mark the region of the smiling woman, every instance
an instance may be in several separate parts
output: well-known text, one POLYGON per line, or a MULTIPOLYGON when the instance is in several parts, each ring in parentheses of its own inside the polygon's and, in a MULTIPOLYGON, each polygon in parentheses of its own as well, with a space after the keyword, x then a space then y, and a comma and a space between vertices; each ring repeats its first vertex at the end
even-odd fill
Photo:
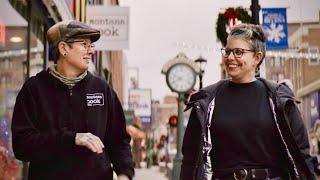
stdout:
POLYGON ((48 42, 53 48, 57 65, 50 66, 48 70, 44 70, 25 82, 17 97, 12 120, 12 141, 14 154, 18 159, 30 162, 29 179, 113 179, 113 169, 118 175, 118 180, 131 180, 134 173, 130 144, 130 137, 126 130, 126 120, 119 99, 111 87, 104 81, 88 72, 88 67, 93 51, 93 45, 100 37, 100 31, 81 22, 73 20, 58 22, 47 31, 48 42))
POLYGON ((314 180, 315 176, 309 151, 308 135, 295 101, 293 94, 287 86, 279 86, 262 78, 256 79, 255 73, 265 56, 265 37, 260 26, 249 24, 241 24, 233 27, 227 38, 226 47, 221 49, 225 68, 231 78, 217 83, 202 89, 191 97, 188 107, 193 107, 186 130, 182 149, 183 155, 183 160, 181 174, 181 179, 221 180, 242 179, 262 179, 283 180, 292 177, 293 179, 314 180), (283 134, 290 134, 290 137, 283 134))

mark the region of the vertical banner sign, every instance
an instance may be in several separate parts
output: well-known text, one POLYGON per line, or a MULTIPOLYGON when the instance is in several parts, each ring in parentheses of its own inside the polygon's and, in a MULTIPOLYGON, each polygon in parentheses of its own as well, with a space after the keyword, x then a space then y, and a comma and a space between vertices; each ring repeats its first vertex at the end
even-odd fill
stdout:
POLYGON ((267 49, 284 49, 288 48, 288 32, 287 25, 286 8, 264 8, 262 9, 263 21, 263 27, 265 31, 267 37, 266 46, 267 49))
POLYGON ((129 89, 129 98, 128 102, 129 106, 129 109, 134 110, 136 116, 139 116, 143 124, 151 124, 151 90, 149 89, 129 89))
POLYGON ((95 50, 121 50, 130 48, 129 47, 129 7, 107 6, 103 6, 87 6, 87 24, 95 28, 99 29, 101 33, 101 37, 95 44, 95 50))
POLYGON ((5 36, 5 32, 6 34, 5 29, 6 29, 5 25, 0 23, 0 45, 3 45, 4 47, 6 38, 5 36))

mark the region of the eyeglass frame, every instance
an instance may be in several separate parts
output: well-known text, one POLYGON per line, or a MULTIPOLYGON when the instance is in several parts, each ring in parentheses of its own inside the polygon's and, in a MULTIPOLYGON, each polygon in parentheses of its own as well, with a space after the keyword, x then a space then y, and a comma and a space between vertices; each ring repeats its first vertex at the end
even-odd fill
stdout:
POLYGON ((94 50, 95 46, 95 44, 86 42, 85 40, 74 40, 70 41, 67 41, 67 43, 82 42, 81 44, 86 50, 90 50, 88 49, 93 50, 94 50))
POLYGON ((232 49, 226 48, 221 48, 221 53, 224 58, 226 58, 230 56, 230 55, 232 51, 233 56, 236 58, 240 58, 244 55, 243 54, 250 52, 252 52, 256 53, 257 51, 249 49, 237 48, 232 49), (236 50, 241 50, 241 55, 236 55, 234 51, 236 50), (226 49, 229 49, 230 51, 230 53, 228 54, 226 53, 226 49), (224 51, 225 53, 222 52, 224 51))

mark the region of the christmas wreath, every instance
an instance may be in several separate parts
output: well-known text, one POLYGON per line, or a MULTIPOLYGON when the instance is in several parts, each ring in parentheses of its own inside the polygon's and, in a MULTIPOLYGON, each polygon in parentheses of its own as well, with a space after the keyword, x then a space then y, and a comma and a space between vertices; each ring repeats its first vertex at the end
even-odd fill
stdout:
POLYGON ((228 34, 228 29, 233 26, 237 24, 244 23, 250 23, 251 19, 251 17, 248 12, 244 8, 240 7, 236 7, 238 8, 229 8, 223 13, 219 13, 218 18, 216 25, 216 33, 219 41, 224 45, 225 47, 228 34))

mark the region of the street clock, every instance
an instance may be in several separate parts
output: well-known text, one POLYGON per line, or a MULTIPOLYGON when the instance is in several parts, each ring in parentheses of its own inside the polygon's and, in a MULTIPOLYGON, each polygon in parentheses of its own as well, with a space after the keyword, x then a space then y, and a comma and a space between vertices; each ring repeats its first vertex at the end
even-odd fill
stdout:
POLYGON ((162 69, 162 73, 166 76, 166 80, 167 84, 169 87, 173 92, 177 92, 179 94, 183 94, 193 89, 194 86, 196 82, 196 78, 197 76, 200 72, 200 68, 194 61, 190 59, 183 53, 179 53, 176 57, 170 60, 164 65, 162 69))
POLYGON ((169 87, 172 91, 180 93, 184 93, 192 89, 194 86, 196 82, 196 73, 194 69, 190 66, 187 64, 182 63, 178 63, 178 64, 173 65, 168 71, 166 75, 166 80, 169 87))

